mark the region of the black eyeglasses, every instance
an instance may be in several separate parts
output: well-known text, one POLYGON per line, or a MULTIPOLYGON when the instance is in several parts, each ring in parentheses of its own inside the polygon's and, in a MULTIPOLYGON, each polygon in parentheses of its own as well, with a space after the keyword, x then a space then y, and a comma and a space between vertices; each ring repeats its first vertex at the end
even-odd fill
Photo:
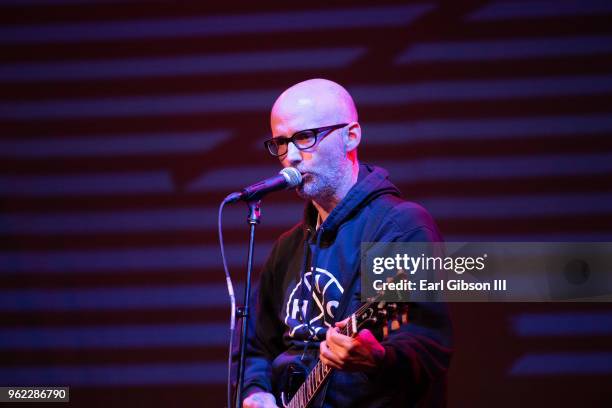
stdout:
POLYGON ((288 143, 293 142, 297 149, 304 150, 312 147, 316 144, 320 134, 327 132, 323 137, 327 136, 332 131, 346 126, 349 124, 346 123, 340 124, 310 129, 302 130, 295 133, 290 137, 282 136, 278 136, 265 141, 264 144, 268 151, 273 156, 278 157, 287 154, 288 150, 288 143))

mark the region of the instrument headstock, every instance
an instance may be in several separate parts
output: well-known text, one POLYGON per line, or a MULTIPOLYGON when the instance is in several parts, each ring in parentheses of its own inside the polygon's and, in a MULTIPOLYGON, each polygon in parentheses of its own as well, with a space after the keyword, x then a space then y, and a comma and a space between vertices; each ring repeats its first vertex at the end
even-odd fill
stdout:
POLYGON ((407 323, 407 317, 408 307, 405 303, 400 304, 392 302, 378 301, 380 302, 366 303, 359 309, 360 314, 355 313, 355 325, 358 331, 364 328, 376 329, 382 327, 384 338, 391 331, 397 330, 401 324, 407 323))
MULTIPOLYGON (((384 293, 380 292, 375 296, 369 299, 355 314, 356 324, 357 329, 368 327, 376 328, 383 326, 383 335, 386 337, 389 331, 397 330, 400 325, 408 323, 408 308, 407 303, 389 302, 382 300, 384 293)), ((399 270, 395 276, 387 279, 388 282, 400 281, 401 279, 405 279, 407 275, 404 271, 399 270)))

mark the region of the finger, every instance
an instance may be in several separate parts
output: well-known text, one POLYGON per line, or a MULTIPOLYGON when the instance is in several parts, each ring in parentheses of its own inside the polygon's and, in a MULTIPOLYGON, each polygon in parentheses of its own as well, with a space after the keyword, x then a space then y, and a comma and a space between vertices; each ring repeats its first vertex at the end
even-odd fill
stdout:
POLYGON ((258 408, 262 405, 256 401, 255 401, 252 399, 247 399, 243 401, 243 408, 258 408))
POLYGON ((363 329, 357 334, 357 338, 370 340, 374 338, 376 338, 375 337, 372 332, 369 329, 365 328, 367 329, 363 329))
POLYGON ((349 318, 347 318, 343 320, 335 323, 335 327, 341 328, 345 327, 348 322, 349 318))
POLYGON ((336 328, 329 328, 327 331, 326 336, 326 340, 328 348, 329 346, 333 350, 339 347, 340 347, 340 340, 336 337, 338 334, 338 329, 336 328))
POLYGON ((326 366, 336 369, 340 369, 338 365, 323 355, 320 356, 320 361, 326 366))
POLYGON ((338 368, 343 365, 343 362, 341 356, 334 352, 334 350, 330 347, 329 342, 325 341, 321 343, 320 350, 320 358, 325 359, 324 363, 328 365, 335 367, 333 368, 338 368))
POLYGON ((346 346, 341 343, 339 344, 335 343, 333 342, 327 342, 327 349, 333 354, 335 362, 343 366, 345 366, 351 354, 352 346, 346 346))
POLYGON ((353 346, 354 340, 350 337, 342 334, 335 330, 328 330, 327 336, 327 340, 329 347, 337 353, 341 350, 346 350, 344 351, 350 350, 353 346))
POLYGON ((320 360, 326 365, 337 369, 341 369, 343 364, 339 358, 334 354, 332 350, 328 347, 326 342, 322 342, 320 348, 320 360))

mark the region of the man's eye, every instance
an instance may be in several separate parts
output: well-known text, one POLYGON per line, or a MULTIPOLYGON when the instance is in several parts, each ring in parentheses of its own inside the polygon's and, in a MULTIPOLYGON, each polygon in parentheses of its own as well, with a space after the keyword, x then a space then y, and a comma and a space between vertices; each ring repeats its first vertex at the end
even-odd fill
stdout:
POLYGON ((305 141, 309 140, 312 136, 310 132, 303 132, 295 134, 294 139, 299 142, 301 141, 305 141))
POLYGON ((273 141, 275 142, 277 146, 281 146, 289 144, 288 143, 288 139, 286 138, 277 138, 277 139, 273 141))

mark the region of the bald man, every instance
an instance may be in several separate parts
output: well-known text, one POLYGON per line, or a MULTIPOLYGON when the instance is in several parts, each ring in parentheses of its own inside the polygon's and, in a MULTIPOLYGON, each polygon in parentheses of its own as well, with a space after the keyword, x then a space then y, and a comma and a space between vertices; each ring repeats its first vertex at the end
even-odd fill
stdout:
POLYGON ((350 314, 360 306, 360 242, 433 242, 443 240, 432 218, 422 207, 400 198, 398 189, 390 182, 385 169, 359 163, 357 151, 362 135, 355 104, 346 89, 334 82, 323 79, 313 79, 293 85, 278 97, 271 111, 272 138, 264 142, 269 154, 278 158, 284 167, 293 166, 301 172, 303 181, 296 191, 306 202, 303 220, 277 240, 263 268, 257 293, 253 295, 255 313, 249 333, 243 407, 275 407, 290 402, 285 392, 294 390, 319 358, 326 365, 336 370, 308 406, 313 407, 380 407, 441 406, 445 401, 445 376, 450 358, 450 324, 444 307, 439 304, 411 304, 408 323, 383 340, 381 330, 372 332, 364 328, 355 338, 340 334, 350 314))

